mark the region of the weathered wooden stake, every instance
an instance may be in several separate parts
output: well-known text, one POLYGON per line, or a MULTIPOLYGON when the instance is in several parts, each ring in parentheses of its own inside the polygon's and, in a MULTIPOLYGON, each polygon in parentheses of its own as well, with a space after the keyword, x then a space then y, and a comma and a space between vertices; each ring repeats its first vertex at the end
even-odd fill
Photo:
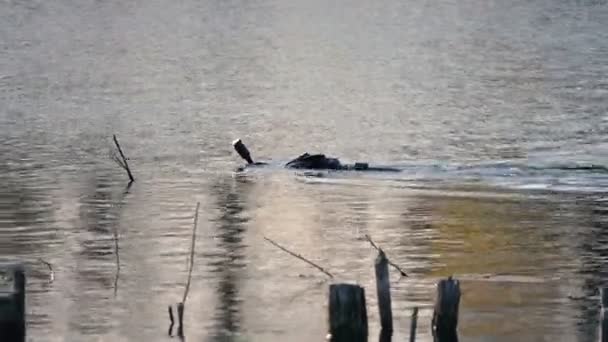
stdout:
POLYGON ((379 342, 392 342, 392 332, 389 332, 385 330, 381 330, 379 337, 379 342))
POLYGON ((600 327, 600 336, 599 341, 604 342, 608 342, 608 287, 606 288, 600 288, 601 302, 600 327))
POLYGON ((128 164, 127 159, 124 154, 117 139, 116 135, 113 135, 113 139, 116 146, 122 159, 123 160, 119 160, 116 158, 115 160, 122 168, 126 170, 127 173, 131 183, 134 182, 134 178, 132 174, 128 164))
POLYGON ((460 298, 461 294, 458 280, 453 279, 450 275, 449 279, 441 279, 437 285, 437 296, 435 304, 432 325, 434 340, 436 342, 458 342, 457 329, 458 315, 460 298))
POLYGON ((184 307, 184 303, 179 303, 177 304, 178 322, 179 324, 177 333, 179 337, 183 337, 183 321, 184 307))
POLYGON ((364 288, 353 284, 332 284, 329 288, 329 316, 330 342, 367 342, 368 336, 368 328, 365 295, 364 288))
POLYGON ((418 313, 418 307, 414 307, 413 312, 411 317, 410 336, 410 342, 415 342, 416 336, 417 323, 418 313))
POLYGON ((378 303, 382 331, 388 335, 392 335, 393 329, 390 287, 390 282, 388 264, 388 260, 384 252, 380 248, 378 251, 378 255, 375 261, 375 266, 376 284, 378 303))
POLYGON ((0 265, 3 273, 12 273, 13 283, 12 291, 7 293, 0 293, 0 336, 2 341, 10 341, 21 342, 25 341, 26 334, 25 317, 25 290, 26 280, 23 266, 20 264, 11 264, 9 265, 0 265))

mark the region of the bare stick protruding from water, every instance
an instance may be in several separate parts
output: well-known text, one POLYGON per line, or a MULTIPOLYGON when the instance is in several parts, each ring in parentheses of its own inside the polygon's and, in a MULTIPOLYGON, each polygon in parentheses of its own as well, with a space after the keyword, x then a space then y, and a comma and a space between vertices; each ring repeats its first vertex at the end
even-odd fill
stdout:
MULTIPOLYGON (((200 206, 200 202, 197 202, 192 233, 191 241, 191 245, 189 259, 188 276, 181 303, 177 303, 178 325, 177 335, 182 338, 184 329, 183 323, 183 319, 185 304, 188 294, 190 286, 194 260, 196 234, 198 222, 198 215, 200 206)), ((172 309, 169 305, 169 316, 170 320, 169 335, 171 336, 174 323, 174 319, 172 309)))
POLYGON ((112 159, 127 172, 128 176, 129 176, 130 182, 134 182, 134 178, 128 165, 127 159, 124 154, 117 139, 116 135, 113 135, 113 139, 116 146, 119 152, 121 159, 120 159, 114 155, 112 155, 112 159))
POLYGON ((316 268, 333 279, 333 275, 320 266, 308 260, 300 255, 290 251, 280 245, 272 240, 266 237, 264 237, 264 239, 285 252, 303 261, 316 268))
POLYGON ((191 241, 191 245, 189 261, 189 266, 187 282, 183 296, 182 303, 185 304, 189 290, 191 281, 191 277, 193 268, 195 248, 196 234, 198 219, 198 214, 200 206, 200 202, 197 202, 196 210, 194 220, 192 235, 191 241))
POLYGON ((52 264, 48 262, 41 258, 39 258, 38 261, 39 261, 47 266, 50 272, 49 281, 49 282, 53 282, 54 280, 54 271, 52 267, 52 264))
MULTIPOLYGON (((399 271, 401 277, 408 277, 408 276, 399 266, 394 263, 389 259, 388 260, 388 264, 392 266, 399 271)), ((365 237, 368 242, 379 252, 382 250, 374 243, 374 242, 369 235, 366 234, 365 237)))

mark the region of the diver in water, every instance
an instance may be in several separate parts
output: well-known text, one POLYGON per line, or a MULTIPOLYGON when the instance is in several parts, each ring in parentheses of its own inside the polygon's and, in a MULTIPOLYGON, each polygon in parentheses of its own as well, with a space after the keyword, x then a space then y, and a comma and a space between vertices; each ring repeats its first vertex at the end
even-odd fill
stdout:
MULTIPOLYGON (((345 170, 368 171, 386 171, 399 172, 400 170, 394 168, 378 167, 371 167, 366 163, 343 164, 336 158, 331 158, 327 157, 323 154, 312 154, 305 153, 285 164, 285 168, 301 169, 324 170, 345 170)), ((233 146, 236 151, 248 164, 248 166, 265 165, 267 163, 259 162, 254 162, 249 151, 240 139, 238 139, 233 142, 233 146)))

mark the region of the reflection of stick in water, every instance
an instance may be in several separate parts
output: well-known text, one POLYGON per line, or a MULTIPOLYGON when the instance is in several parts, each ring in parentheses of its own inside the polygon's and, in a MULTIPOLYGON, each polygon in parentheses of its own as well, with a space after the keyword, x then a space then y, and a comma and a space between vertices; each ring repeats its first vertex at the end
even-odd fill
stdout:
POLYGON ((170 336, 172 336, 172 332, 174 324, 174 318, 173 314, 172 307, 170 304, 168 307, 168 311, 170 320, 170 324, 168 332, 169 337, 170 336))
POLYGON ((264 237, 264 239, 276 247, 293 256, 303 261, 316 268, 333 279, 333 275, 320 266, 306 259, 300 255, 292 252, 283 247, 277 243, 266 237, 264 237))
POLYGON ((49 282, 53 282, 54 280, 54 271, 52 267, 52 264, 46 261, 41 258, 37 259, 42 263, 46 265, 49 269, 50 273, 49 280, 49 282))
POLYGON ((113 139, 121 158, 120 159, 114 154, 111 155, 112 159, 122 168, 126 171, 130 180, 130 182, 134 182, 134 178, 132 174, 128 164, 127 159, 124 154, 117 139, 116 135, 113 135, 113 139))
POLYGON ((116 272, 114 284, 114 295, 116 296, 117 291, 118 287, 118 283, 120 270, 120 266, 119 247, 119 240, 118 242, 119 237, 118 233, 118 229, 119 228, 115 227, 114 232, 115 249, 116 259, 116 272))
MULTIPOLYGON (((120 271, 120 266, 119 243, 119 233, 118 228, 119 230, 118 224, 116 224, 113 231, 113 237, 115 245, 116 267, 116 272, 114 282, 114 296, 116 296, 118 288, 118 284, 120 271)), ((123 201, 129 190, 133 182, 129 182, 129 183, 125 189, 120 200, 114 207, 119 209, 123 206, 123 201)))
MULTIPOLYGON (((400 272, 400 275, 403 277, 407 277, 408 275, 398 266, 388 259, 388 263, 400 272)), ((374 242, 369 235, 366 234, 365 237, 368 242, 378 251, 380 252, 381 250, 374 242)))

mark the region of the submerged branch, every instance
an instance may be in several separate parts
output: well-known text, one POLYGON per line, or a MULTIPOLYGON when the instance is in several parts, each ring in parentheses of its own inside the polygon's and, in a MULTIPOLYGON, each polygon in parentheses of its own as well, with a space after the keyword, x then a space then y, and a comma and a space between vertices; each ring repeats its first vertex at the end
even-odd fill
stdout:
POLYGON ((333 275, 320 266, 308 260, 300 255, 290 251, 272 240, 266 237, 264 237, 264 239, 276 247, 293 256, 303 261, 316 268, 333 279, 333 275))

